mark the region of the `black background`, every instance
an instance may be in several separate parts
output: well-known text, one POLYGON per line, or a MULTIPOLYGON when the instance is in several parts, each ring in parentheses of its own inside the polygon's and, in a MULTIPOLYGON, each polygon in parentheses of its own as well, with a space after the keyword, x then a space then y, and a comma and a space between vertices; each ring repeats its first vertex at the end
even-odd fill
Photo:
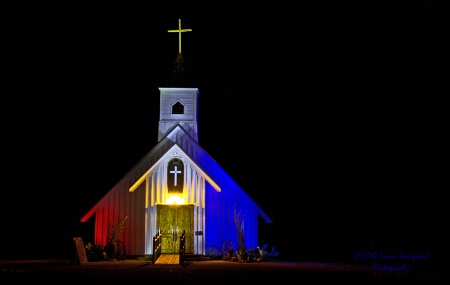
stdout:
POLYGON ((10 258, 60 256, 66 254, 65 244, 74 236, 82 236, 85 241, 92 240, 92 224, 80 224, 80 218, 156 144, 159 115, 159 91, 178 54, 178 35, 166 31, 178 28, 178 19, 182 18, 182 27, 193 31, 182 35, 182 51, 187 70, 200 90, 199 113, 199 143, 273 219, 273 225, 261 225, 261 242, 274 246, 284 255, 305 258, 336 255, 350 259, 354 251, 376 247, 380 250, 431 252, 433 257, 445 257, 445 217, 444 140, 446 131, 442 90, 442 13, 433 1, 375 1, 336 3, 318 1, 313 4, 241 6, 229 3, 164 5, 73 5, 5 7, 6 22, 4 26, 3 123, 3 156, 2 235, 4 250, 0 251, 0 257, 10 258))

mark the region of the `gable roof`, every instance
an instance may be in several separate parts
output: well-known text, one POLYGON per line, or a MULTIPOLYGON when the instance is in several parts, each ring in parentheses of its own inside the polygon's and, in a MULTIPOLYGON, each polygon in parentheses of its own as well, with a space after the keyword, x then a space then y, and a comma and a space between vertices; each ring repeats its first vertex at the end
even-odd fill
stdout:
POLYGON ((161 140, 104 196, 82 217, 81 222, 85 222, 89 220, 99 208, 113 196, 117 191, 121 191, 124 187, 132 191, 142 182, 156 164, 175 148, 182 151, 183 153, 199 171, 204 178, 210 183, 215 190, 219 192, 223 189, 231 187, 241 195, 245 195, 250 201, 252 201, 260 216, 264 219, 266 223, 273 223, 269 217, 243 190, 228 174, 188 133, 180 124, 176 124, 171 130, 167 132, 166 136, 161 140))
POLYGON ((139 186, 153 170, 162 159, 163 161, 165 157, 170 156, 174 153, 176 153, 183 157, 184 159, 189 160, 190 163, 196 170, 200 175, 202 177, 211 184, 212 187, 218 192, 222 191, 221 190, 220 186, 215 183, 197 164, 181 149, 179 147, 176 143, 170 150, 157 161, 159 162, 155 164, 149 169, 130 187, 129 191, 132 192, 138 188, 139 186))

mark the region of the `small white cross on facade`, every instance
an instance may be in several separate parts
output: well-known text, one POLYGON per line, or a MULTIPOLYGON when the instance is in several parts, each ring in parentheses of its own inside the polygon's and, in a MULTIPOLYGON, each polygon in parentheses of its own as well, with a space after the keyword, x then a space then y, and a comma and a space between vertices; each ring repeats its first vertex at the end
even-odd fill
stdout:
POLYGON ((170 171, 170 173, 174 174, 174 186, 177 186, 177 174, 182 174, 180 173, 182 172, 177 170, 177 166, 174 166, 174 170, 170 171))

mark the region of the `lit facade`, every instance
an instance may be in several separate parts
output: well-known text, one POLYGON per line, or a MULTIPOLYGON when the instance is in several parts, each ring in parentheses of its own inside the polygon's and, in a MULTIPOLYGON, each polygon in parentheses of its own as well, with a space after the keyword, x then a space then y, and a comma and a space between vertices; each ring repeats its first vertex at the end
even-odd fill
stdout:
POLYGON ((160 118, 158 132, 158 143, 95 205, 81 218, 82 223, 95 218, 94 241, 96 245, 104 245, 107 239, 108 229, 126 216, 126 223, 119 239, 124 245, 126 255, 153 255, 153 238, 159 231, 162 236, 162 253, 177 253, 179 249, 179 237, 184 232, 186 236, 186 252, 208 256, 222 254, 222 247, 226 241, 239 241, 234 220, 236 213, 242 215, 245 225, 245 244, 247 248, 256 248, 258 244, 258 222, 271 223, 271 219, 265 213, 204 149, 198 144, 197 113, 199 93, 198 88, 160 88, 160 118))

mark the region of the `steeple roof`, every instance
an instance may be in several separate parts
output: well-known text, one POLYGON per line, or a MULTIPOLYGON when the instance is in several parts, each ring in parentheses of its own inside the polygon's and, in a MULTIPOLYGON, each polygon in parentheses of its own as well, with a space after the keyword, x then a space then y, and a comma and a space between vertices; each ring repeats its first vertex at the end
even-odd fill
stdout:
POLYGON ((173 65, 171 70, 166 76, 164 81, 164 85, 167 87, 194 87, 194 84, 192 79, 186 68, 185 62, 181 52, 179 53, 173 65))

